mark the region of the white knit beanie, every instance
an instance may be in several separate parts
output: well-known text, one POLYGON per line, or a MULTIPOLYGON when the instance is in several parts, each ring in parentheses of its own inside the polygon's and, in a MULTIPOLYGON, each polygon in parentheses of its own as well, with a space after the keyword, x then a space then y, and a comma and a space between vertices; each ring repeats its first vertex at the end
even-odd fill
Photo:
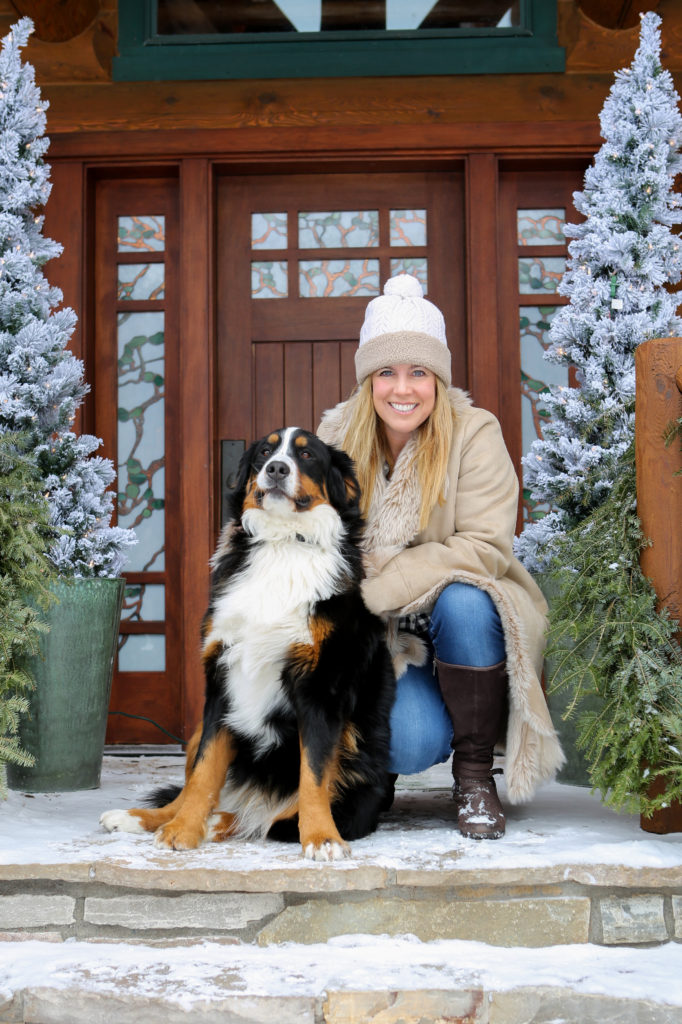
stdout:
POLYGON ((368 304, 355 357, 356 378, 359 385, 367 377, 381 368, 403 363, 422 366, 434 372, 448 387, 451 383, 451 358, 446 339, 444 318, 439 309, 424 297, 420 282, 413 275, 402 273, 386 281, 384 294, 373 299, 368 304))

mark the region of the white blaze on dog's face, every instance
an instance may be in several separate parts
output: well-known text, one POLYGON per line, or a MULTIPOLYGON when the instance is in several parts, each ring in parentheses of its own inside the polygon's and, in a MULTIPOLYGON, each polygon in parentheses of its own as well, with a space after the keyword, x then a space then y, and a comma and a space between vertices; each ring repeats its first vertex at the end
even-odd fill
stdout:
POLYGON ((286 502, 288 507, 296 501, 300 483, 298 464, 291 451, 292 442, 297 435, 303 436, 298 428, 292 427, 269 435, 258 456, 264 460, 256 479, 257 488, 262 494, 262 508, 275 511, 282 502, 286 502))

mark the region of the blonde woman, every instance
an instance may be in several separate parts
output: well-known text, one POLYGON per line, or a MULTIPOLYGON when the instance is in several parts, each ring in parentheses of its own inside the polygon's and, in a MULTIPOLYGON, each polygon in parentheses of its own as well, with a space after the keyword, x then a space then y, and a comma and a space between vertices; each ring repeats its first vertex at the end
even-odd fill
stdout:
POLYGON ((528 800, 539 783, 552 777, 564 759, 540 688, 547 606, 537 585, 512 554, 519 484, 495 416, 474 406, 464 392, 451 386, 451 363, 442 314, 423 294, 417 278, 403 274, 388 280, 383 295, 369 302, 355 359, 357 386, 351 398, 324 414, 318 433, 323 440, 343 448, 354 458, 363 496, 367 576, 362 587, 367 607, 385 618, 398 676, 397 694, 391 718, 392 772, 411 775, 447 759, 453 750, 453 790, 460 831, 467 837, 497 839, 505 833, 505 819, 493 776, 493 750, 499 743, 504 747, 507 797, 511 803, 528 800))

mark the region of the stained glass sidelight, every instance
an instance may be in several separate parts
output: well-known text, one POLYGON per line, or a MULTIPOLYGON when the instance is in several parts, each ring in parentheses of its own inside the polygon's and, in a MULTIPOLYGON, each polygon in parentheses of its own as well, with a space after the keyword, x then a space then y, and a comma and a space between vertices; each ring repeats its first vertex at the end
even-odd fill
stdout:
POLYGON ((127 263, 118 265, 117 297, 120 301, 131 300, 157 300, 165 297, 165 268, 163 263, 147 263, 139 264, 127 263))
POLYGON ((374 247, 379 245, 379 216, 377 210, 360 211, 298 212, 298 244, 300 249, 321 248, 374 247))
POLYGON ((164 570, 165 424, 164 405, 165 383, 164 340, 164 312, 119 313, 118 318, 118 521, 121 526, 134 528, 139 540, 129 555, 129 568, 131 572, 164 570))
POLYGON ((120 216, 118 220, 118 252, 162 252, 165 248, 165 218, 161 216, 120 216))
POLYGON ((518 259, 519 275, 519 290, 521 294, 535 294, 540 291, 548 293, 556 292, 560 281, 564 273, 566 261, 564 257, 556 256, 539 257, 526 257, 518 259))
POLYGON ((163 621, 165 617, 165 586, 161 584, 153 584, 138 583, 134 584, 127 584, 125 588, 123 606, 120 619, 131 621, 163 621))
POLYGON ((315 261, 307 260, 299 262, 299 288, 301 297, 375 296, 379 294, 379 261, 375 259, 359 259, 357 260, 323 260, 315 261))
POLYGON ((522 246, 555 245, 563 245, 567 242, 563 232, 565 221, 565 208, 554 208, 552 209, 518 209, 517 214, 517 225, 518 245, 522 246))

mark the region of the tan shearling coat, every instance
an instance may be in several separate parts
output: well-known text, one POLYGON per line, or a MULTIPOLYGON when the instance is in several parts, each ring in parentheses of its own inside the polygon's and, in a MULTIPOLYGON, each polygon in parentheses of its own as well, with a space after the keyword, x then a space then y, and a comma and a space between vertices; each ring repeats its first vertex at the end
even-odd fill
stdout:
MULTIPOLYGON (((362 591, 369 609, 388 618, 390 635, 399 615, 430 610, 441 591, 455 580, 472 584, 488 593, 496 605, 505 633, 510 710, 505 749, 505 775, 508 796, 512 804, 529 800, 538 784, 552 778, 564 759, 546 704, 541 685, 547 607, 540 589, 511 552, 518 501, 518 481, 497 420, 490 412, 474 407, 467 393, 452 387, 448 392, 456 414, 444 506, 435 506, 425 529, 419 532, 420 485, 412 457, 416 443, 411 439, 400 454, 389 480, 383 474, 376 482, 365 533, 367 572, 362 591)), ((324 414, 318 433, 323 441, 341 447, 349 417, 349 402, 344 402, 324 414)))

